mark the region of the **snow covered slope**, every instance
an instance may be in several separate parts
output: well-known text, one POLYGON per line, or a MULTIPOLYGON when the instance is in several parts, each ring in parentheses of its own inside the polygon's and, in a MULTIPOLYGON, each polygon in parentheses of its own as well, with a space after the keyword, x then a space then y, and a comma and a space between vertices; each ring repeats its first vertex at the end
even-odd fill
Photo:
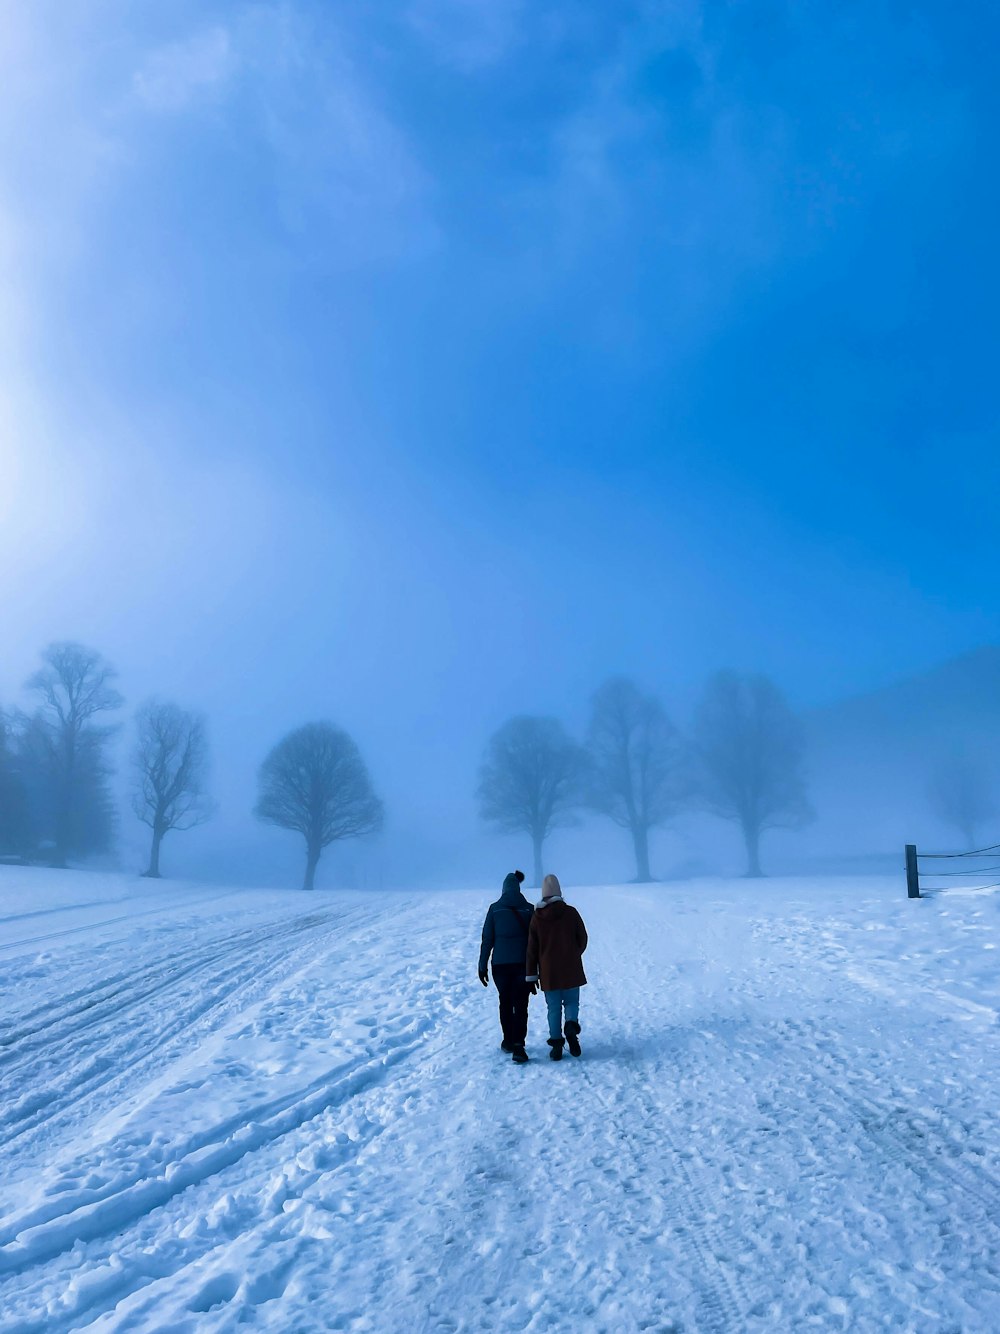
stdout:
POLYGON ((0 875, 0 1327, 7 1334, 47 1331, 395 1330, 994 1331, 1000 1328, 1000 1175, 997 951, 1000 897, 966 893, 907 903, 901 881, 778 881, 567 889, 591 929, 580 1060, 547 1061, 541 1000, 532 1002, 529 1066, 518 1068, 499 1052, 494 996, 475 981, 478 934, 488 894, 268 894, 7 869, 0 875))

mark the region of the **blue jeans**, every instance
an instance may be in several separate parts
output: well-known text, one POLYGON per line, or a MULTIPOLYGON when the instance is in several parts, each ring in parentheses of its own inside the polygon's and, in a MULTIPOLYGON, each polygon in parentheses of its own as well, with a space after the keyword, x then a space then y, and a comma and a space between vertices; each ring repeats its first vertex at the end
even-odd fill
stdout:
POLYGON ((565 1020, 578 1021, 580 994, 580 986, 571 988, 551 990, 544 992, 547 1007, 550 1038, 559 1038, 563 1037, 562 1014, 565 1007, 565 1020))

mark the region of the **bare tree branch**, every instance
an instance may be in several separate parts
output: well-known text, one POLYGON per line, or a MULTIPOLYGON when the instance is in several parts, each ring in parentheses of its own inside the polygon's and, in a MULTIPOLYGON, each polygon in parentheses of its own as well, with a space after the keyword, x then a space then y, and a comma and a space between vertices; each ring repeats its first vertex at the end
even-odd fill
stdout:
POLYGON ((481 818, 505 832, 528 832, 533 842, 535 882, 541 884, 541 858, 544 841, 554 827, 572 822, 574 810, 579 803, 584 754, 556 719, 518 716, 503 724, 489 740, 480 770, 477 791, 481 818))
POLYGON ((137 740, 133 758, 137 781, 132 801, 135 815, 153 831, 148 876, 159 877, 160 843, 170 830, 187 830, 206 821, 214 810, 205 790, 207 767, 207 741, 204 721, 199 715, 182 710, 177 705, 150 700, 136 714, 137 740))
POLYGON ((748 854, 748 876, 760 875, 759 842, 762 832, 776 828, 799 829, 815 817, 807 799, 803 769, 803 744, 801 727, 777 686, 766 677, 720 672, 708 683, 695 721, 696 749, 700 772, 699 793, 704 808, 722 818, 740 823, 748 854))
POLYGON ((118 673, 99 653, 76 643, 62 642, 50 645, 42 654, 44 666, 29 679, 26 687, 38 696, 40 702, 33 721, 33 744, 37 754, 46 757, 52 794, 52 826, 56 865, 65 866, 68 855, 94 841, 100 824, 110 833, 110 805, 106 791, 107 766, 103 749, 114 728, 96 724, 97 715, 118 709, 124 700, 113 684, 118 673))
POLYGON ((385 808, 374 792, 368 771, 353 739, 344 731, 328 722, 306 724, 289 734, 273 748, 261 767, 255 816, 262 821, 302 833, 307 845, 306 889, 313 888, 315 871, 323 849, 334 841, 376 832, 382 825, 385 808))
POLYGON ((589 764, 588 783, 588 804, 632 833, 638 881, 650 880, 648 838, 650 829, 668 822, 679 808, 686 793, 683 771, 683 752, 677 733, 656 698, 642 695, 630 680, 612 677, 595 693, 587 740, 589 764))

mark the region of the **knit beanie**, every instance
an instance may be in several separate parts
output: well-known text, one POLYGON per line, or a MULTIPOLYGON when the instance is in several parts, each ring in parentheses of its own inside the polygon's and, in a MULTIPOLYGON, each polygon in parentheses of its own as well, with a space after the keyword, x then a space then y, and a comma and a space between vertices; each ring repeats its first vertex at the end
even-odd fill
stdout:
POLYGON ((547 874, 544 878, 542 888, 542 899, 545 900, 555 897, 561 897, 561 887, 558 878, 553 874, 547 874))
POLYGON ((502 887, 502 895, 519 894, 523 875, 518 872, 511 872, 505 876, 502 887))

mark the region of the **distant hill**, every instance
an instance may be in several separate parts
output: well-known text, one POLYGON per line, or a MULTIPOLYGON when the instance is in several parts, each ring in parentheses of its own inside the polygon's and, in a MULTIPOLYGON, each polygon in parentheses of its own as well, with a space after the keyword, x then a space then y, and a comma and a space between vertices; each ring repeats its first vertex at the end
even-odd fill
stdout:
POLYGON ((813 740, 838 750, 858 744, 898 747, 901 751, 924 750, 927 744, 982 742, 988 733, 1000 737, 1000 645, 975 649, 919 675, 905 678, 883 688, 812 712, 807 719, 807 727, 813 740))
MULTIPOLYGON (((1000 646, 990 645, 968 652, 928 671, 898 681, 880 689, 811 712, 805 717, 813 798, 819 817, 811 832, 813 847, 834 854, 892 849, 906 841, 919 840, 948 845, 955 841, 953 833, 940 824, 927 794, 935 768, 956 755, 969 754, 986 758, 1000 774, 1000 646)), ((1000 814, 995 832, 1000 840, 1000 814)))

